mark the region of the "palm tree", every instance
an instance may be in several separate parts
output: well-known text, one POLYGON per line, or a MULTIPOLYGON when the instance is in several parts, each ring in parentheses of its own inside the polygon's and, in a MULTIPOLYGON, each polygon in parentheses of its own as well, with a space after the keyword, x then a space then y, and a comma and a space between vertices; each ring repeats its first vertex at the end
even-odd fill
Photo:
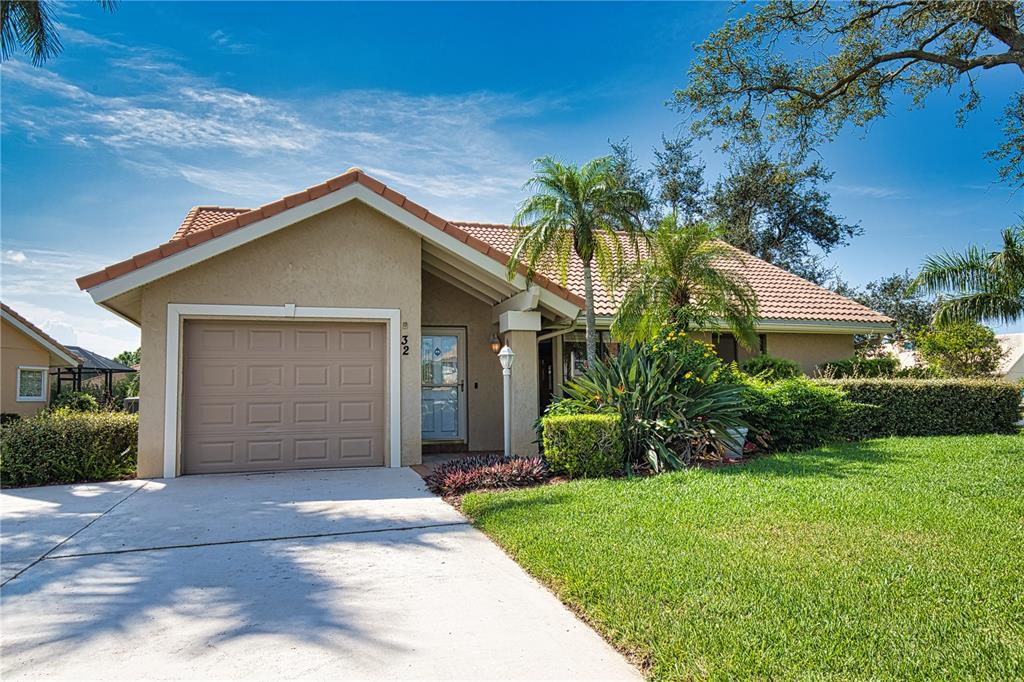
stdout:
POLYGON ((935 324, 969 320, 996 320, 1006 323, 1014 322, 1024 317, 1024 223, 1016 227, 1005 229, 1002 233, 1003 250, 991 252, 981 247, 970 245, 964 253, 947 253, 927 258, 912 288, 929 293, 952 293, 951 297, 940 300, 933 319, 935 324))
POLYGON ((533 193, 521 204, 512 224, 518 233, 508 266, 508 278, 513 279, 521 261, 531 277, 539 265, 545 265, 558 272, 562 286, 566 285, 568 266, 573 253, 582 261, 585 293, 587 362, 592 365, 596 358, 596 325, 593 295, 593 268, 596 261, 598 274, 609 282, 622 261, 623 246, 630 246, 639 254, 639 244, 644 235, 637 217, 644 207, 645 199, 642 193, 623 184, 616 173, 612 157, 600 157, 580 166, 560 163, 549 156, 534 162, 535 175, 524 187, 533 193))
MULTIPOLYGON (((0 0, 0 59, 6 61, 17 47, 31 54, 33 64, 37 66, 60 53, 62 47, 57 30, 58 23, 53 19, 52 12, 57 3, 52 0, 0 0)), ((117 0, 98 0, 103 10, 112 11, 117 7, 117 0)))
POLYGON ((678 326, 686 330, 713 322, 724 322, 744 346, 751 347, 757 340, 755 325, 757 314, 757 297, 741 273, 743 269, 742 252, 720 240, 718 231, 705 223, 694 223, 680 227, 674 214, 663 219, 654 233, 649 256, 622 269, 616 279, 617 285, 626 287, 611 329, 617 338, 630 342, 642 341, 652 337, 664 325, 678 326))

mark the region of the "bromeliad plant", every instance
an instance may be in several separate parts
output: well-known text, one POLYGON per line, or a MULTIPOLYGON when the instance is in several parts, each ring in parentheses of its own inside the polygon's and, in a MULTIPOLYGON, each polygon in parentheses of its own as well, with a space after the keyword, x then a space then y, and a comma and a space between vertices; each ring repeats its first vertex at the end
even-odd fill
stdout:
POLYGON ((745 426, 740 417, 742 410, 742 386, 714 380, 722 365, 713 354, 664 352, 664 348, 654 344, 624 345, 616 356, 593 364, 585 374, 564 385, 567 404, 582 412, 617 412, 620 417, 626 469, 631 472, 637 467, 647 467, 656 472, 682 468, 696 458, 718 457, 723 451, 725 442, 736 447, 734 431, 745 426))

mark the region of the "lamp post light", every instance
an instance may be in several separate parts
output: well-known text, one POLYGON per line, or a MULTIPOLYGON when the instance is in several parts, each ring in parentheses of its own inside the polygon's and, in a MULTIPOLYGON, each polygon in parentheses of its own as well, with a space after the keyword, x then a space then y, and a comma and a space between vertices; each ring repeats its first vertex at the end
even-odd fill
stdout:
POLYGON ((504 433, 504 453, 506 457, 511 455, 511 370, 514 361, 515 355, 509 346, 505 345, 498 354, 498 357, 502 368, 503 380, 504 433))

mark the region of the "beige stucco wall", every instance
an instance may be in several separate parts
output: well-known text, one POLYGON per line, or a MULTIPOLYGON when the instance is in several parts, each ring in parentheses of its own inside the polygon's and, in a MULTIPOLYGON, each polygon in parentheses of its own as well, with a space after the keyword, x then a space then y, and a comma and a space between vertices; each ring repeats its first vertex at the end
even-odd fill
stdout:
POLYGON ((191 303, 250 305, 284 305, 336 307, 396 308, 401 311, 401 334, 408 336, 409 354, 401 357, 402 463, 411 464, 421 462, 419 369, 421 282, 421 240, 417 234, 359 202, 350 202, 146 285, 141 292, 142 363, 140 387, 140 426, 139 477, 163 476, 164 401, 167 303, 191 303))
POLYGON ((47 405, 49 394, 49 387, 46 392, 47 400, 41 401, 21 402, 17 401, 17 370, 19 366, 50 367, 50 352, 5 320, 0 320, 0 413, 15 413, 25 417, 31 416, 47 405))
POLYGON ((812 375, 820 363, 851 358, 854 352, 853 336, 849 334, 811 334, 789 333, 769 333, 766 337, 766 350, 768 355, 792 360, 800 364, 806 374, 812 375))
POLYGON ((504 341, 515 354, 512 370, 511 391, 511 453, 522 456, 532 456, 538 453, 536 432, 533 427, 539 413, 539 377, 537 332, 517 330, 507 332, 504 336, 504 341))
POLYGON ((466 392, 468 449, 472 451, 498 451, 503 447, 502 414, 502 382, 500 365, 495 354, 490 348, 490 337, 497 332, 497 325, 492 322, 491 306, 426 272, 422 277, 422 323, 424 327, 438 326, 463 327, 466 331, 466 392))

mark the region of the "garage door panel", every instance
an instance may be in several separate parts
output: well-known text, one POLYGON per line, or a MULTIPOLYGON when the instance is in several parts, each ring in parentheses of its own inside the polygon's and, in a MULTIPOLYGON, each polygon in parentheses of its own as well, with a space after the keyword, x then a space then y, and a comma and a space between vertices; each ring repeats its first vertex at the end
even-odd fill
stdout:
POLYGON ((384 396, 329 396, 322 399, 312 399, 308 396, 297 397, 257 396, 245 399, 217 396, 209 398, 193 398, 186 402, 183 429, 184 435, 216 433, 231 428, 241 429, 268 425, 290 430, 320 427, 335 429, 360 427, 370 425, 382 429, 385 401, 384 396))
POLYGON ((336 394, 340 391, 347 393, 355 392, 385 395, 385 363, 291 363, 274 365, 236 361, 189 358, 184 371, 185 383, 193 395, 271 395, 294 394, 297 388, 304 393, 336 394))
POLYGON ((379 431, 364 434, 352 433, 341 436, 334 434, 317 435, 306 433, 300 434, 264 436, 247 434, 228 439, 221 437, 214 439, 197 438, 192 445, 189 457, 189 473, 211 473, 356 466, 378 466, 384 459, 384 433, 379 431))
POLYGON ((382 324, 326 323, 261 323, 188 321, 185 326, 184 374, 182 440, 186 474, 324 467, 383 465, 385 458, 385 332, 382 324))

